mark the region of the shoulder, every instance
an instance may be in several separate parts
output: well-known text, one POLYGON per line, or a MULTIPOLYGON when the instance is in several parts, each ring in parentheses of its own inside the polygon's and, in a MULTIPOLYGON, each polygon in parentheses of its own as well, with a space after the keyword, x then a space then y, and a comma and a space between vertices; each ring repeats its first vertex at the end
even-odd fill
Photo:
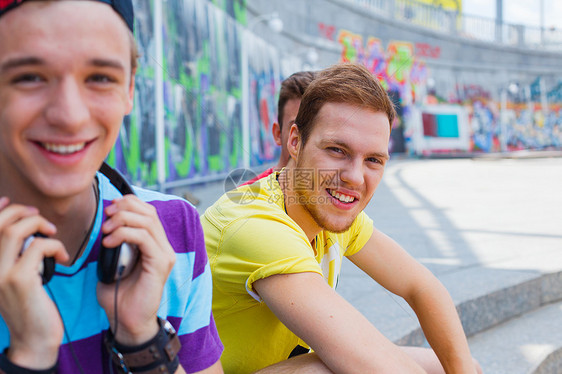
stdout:
POLYGON ((373 221, 365 212, 361 212, 355 219, 349 228, 345 232, 337 233, 327 231, 323 231, 323 236, 326 238, 327 242, 333 241, 337 241, 343 248, 347 248, 360 242, 360 246, 364 245, 364 243, 371 235, 373 231, 373 221))
POLYGON ((192 204, 178 196, 165 194, 155 191, 135 187, 135 193, 140 199, 153 206, 156 210, 161 223, 166 233, 168 239, 173 248, 176 253, 195 252, 204 251, 203 238, 203 234, 198 212, 192 204))
POLYGON ((142 200, 146 202, 150 203, 154 205, 161 205, 166 206, 178 204, 184 204, 196 211, 194 206, 186 200, 178 196, 164 193, 135 186, 133 188, 136 195, 142 200))
MULTIPOLYGON (((252 184, 239 187, 225 193, 210 207, 205 212, 203 216, 207 223, 222 231, 243 222, 258 220, 255 224, 259 224, 267 221, 284 222, 291 219, 286 214, 283 207, 283 195, 276 180, 271 178, 262 178, 257 182, 252 184)), ((207 232, 208 225, 204 222, 204 227, 207 232)))

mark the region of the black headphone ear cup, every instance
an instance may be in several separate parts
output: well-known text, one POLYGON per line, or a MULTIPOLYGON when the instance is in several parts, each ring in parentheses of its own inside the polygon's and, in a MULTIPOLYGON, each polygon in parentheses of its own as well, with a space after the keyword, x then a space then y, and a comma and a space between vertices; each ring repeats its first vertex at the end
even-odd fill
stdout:
POLYGON ((117 267, 121 246, 116 247, 112 248, 107 248, 102 246, 99 251, 97 269, 97 274, 98 278, 102 283, 109 284, 114 283, 117 271, 117 267))
MULTIPOLYGON (((47 284, 53 277, 55 272, 55 261, 54 257, 44 257, 41 265, 39 268, 39 273, 41 276, 43 285, 47 284)), ((38 232, 26 238, 23 244, 22 249, 20 253, 25 252, 33 240, 38 237, 41 238, 46 238, 48 237, 38 232)))
POLYGON ((44 256, 43 261, 42 283, 44 285, 48 283, 52 278, 54 276, 55 270, 55 261, 54 257, 45 257, 44 256))
MULTIPOLYGON (((118 277, 125 277, 131 272, 137 261, 139 256, 138 248, 134 244, 123 243, 119 246, 114 248, 106 248, 101 246, 98 257, 97 272, 98 279, 103 283, 108 284, 114 283, 118 277)), ((127 182, 120 172, 112 168, 104 162, 100 168, 99 171, 108 178, 111 184, 116 187, 123 196, 127 194, 135 194, 133 189, 127 182)))

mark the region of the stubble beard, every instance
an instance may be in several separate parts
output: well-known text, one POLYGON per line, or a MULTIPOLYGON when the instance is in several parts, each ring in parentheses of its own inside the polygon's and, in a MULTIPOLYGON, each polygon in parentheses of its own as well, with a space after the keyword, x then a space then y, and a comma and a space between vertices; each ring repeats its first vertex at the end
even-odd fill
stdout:
MULTIPOLYGON (((343 225, 338 225, 330 219, 331 217, 330 213, 323 212, 322 207, 329 208, 330 202, 325 202, 332 198, 326 191, 325 195, 320 192, 326 189, 326 187, 320 185, 313 175, 310 187, 311 193, 307 190, 295 190, 297 200, 308 213, 317 225, 323 230, 335 233, 342 233, 348 230, 355 220, 356 216, 349 219, 349 222, 345 222, 343 225), (310 199, 314 192, 319 192, 315 199, 310 199), (324 204, 315 203, 314 201, 323 200, 324 204), (319 196, 322 199, 318 199, 319 196)), ((305 163, 304 160, 300 159, 296 161, 296 169, 302 168, 305 163)), ((314 169, 314 175, 316 175, 316 169, 314 169)))
MULTIPOLYGON (((322 211, 322 205, 318 204, 311 203, 308 195, 303 191, 295 191, 299 201, 303 201, 302 206, 306 210, 317 225, 324 230, 335 233, 342 233, 347 231, 351 226, 355 220, 356 216, 349 218, 349 222, 345 222, 341 224, 339 224, 330 219, 333 216, 338 214, 336 213, 331 215, 328 213, 322 211)), ((326 199, 330 199, 330 197, 326 196, 326 199)), ((330 204, 329 202, 324 205, 330 204)), ((326 208, 330 208, 327 205, 326 208)))

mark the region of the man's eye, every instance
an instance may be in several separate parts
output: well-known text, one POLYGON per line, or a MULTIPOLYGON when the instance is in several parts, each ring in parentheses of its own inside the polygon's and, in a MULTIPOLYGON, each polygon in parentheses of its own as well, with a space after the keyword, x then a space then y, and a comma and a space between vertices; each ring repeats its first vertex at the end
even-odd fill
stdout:
POLYGON ((336 153, 343 154, 344 152, 341 148, 333 147, 328 147, 328 151, 329 150, 332 152, 336 153))
POLYGON ((115 79, 107 75, 103 74, 94 74, 88 78, 89 81, 97 83, 111 83, 116 81, 115 79))
POLYGON ((44 80, 41 76, 36 74, 26 73, 27 74, 23 74, 19 75, 12 79, 12 83, 38 83, 43 81, 44 80))
POLYGON ((377 164, 382 164, 382 161, 377 158, 373 157, 369 157, 371 158, 367 158, 366 161, 370 163, 377 164))

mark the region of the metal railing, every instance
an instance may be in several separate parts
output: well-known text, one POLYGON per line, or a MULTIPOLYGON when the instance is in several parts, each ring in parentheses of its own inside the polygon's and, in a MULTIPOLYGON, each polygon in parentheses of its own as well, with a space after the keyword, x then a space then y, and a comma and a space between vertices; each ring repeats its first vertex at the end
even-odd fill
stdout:
POLYGON ((505 23, 497 23, 495 19, 491 18, 462 14, 453 10, 449 10, 412 0, 346 0, 366 7, 379 14, 438 31, 470 39, 526 48, 532 48, 562 51, 562 29, 556 28, 544 28, 505 23))

